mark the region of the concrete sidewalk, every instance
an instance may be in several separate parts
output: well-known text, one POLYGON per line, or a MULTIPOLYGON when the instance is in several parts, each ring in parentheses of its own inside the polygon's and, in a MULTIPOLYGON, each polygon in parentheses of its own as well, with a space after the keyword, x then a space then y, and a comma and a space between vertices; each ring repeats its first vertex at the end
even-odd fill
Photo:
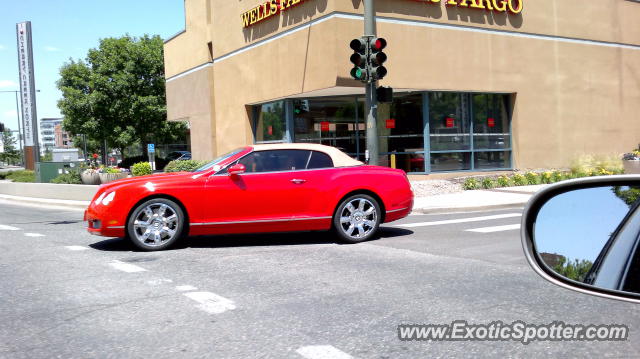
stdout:
MULTIPOLYGON (((511 187, 487 190, 477 190, 415 198, 413 211, 419 213, 437 213, 523 207, 534 193, 547 185, 511 187)), ((0 181, 0 199, 13 202, 47 205, 51 206, 79 208, 86 208, 99 186, 32 183, 15 183, 8 181, 0 181)))
POLYGON ((535 192, 545 187, 547 185, 535 185, 533 186, 510 187, 487 190, 474 190, 455 193, 415 198, 413 211, 420 213, 439 213, 459 211, 467 211, 523 207, 535 192))

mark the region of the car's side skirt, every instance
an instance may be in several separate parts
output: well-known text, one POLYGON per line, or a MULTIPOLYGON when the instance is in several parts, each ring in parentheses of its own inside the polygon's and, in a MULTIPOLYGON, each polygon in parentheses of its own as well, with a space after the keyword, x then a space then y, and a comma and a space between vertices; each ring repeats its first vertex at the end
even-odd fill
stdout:
POLYGON ((323 217, 285 218, 257 220, 234 221, 222 222, 212 222, 190 223, 190 235, 219 234, 255 233, 268 232, 280 232, 295 231, 318 230, 326 230, 331 228, 331 216, 323 217))

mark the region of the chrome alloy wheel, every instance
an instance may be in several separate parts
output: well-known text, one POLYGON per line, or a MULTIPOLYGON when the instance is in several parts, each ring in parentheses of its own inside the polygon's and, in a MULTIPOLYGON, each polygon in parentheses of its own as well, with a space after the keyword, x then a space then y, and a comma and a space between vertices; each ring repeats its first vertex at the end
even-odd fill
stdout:
POLYGON ((355 198, 347 203, 343 208, 340 214, 340 230, 349 237, 355 239, 359 239, 365 237, 375 230, 378 220, 376 210, 376 208, 372 202, 363 198, 355 198))
POLYGON ((175 210, 165 203, 151 203, 141 210, 133 222, 135 236, 137 241, 147 246, 154 247, 160 246, 174 239, 177 234, 179 223, 179 218, 175 210))

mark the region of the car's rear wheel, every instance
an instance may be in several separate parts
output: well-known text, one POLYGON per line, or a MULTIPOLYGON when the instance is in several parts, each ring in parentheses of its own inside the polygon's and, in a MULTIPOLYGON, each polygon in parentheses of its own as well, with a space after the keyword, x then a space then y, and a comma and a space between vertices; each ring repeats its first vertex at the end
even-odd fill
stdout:
POLYGON ((139 248, 148 251, 153 251, 166 249, 175 243, 182 235, 184 223, 184 213, 179 205, 170 200, 162 198, 156 198, 147 201, 136 207, 129 219, 127 226, 127 230, 130 240, 139 248))
POLYGON ((378 204, 377 200, 370 196, 365 194, 356 194, 345 199, 340 203, 334 215, 333 222, 335 231, 342 241, 350 243, 356 243, 365 241, 370 239, 376 234, 379 227, 381 215, 380 205, 378 204))

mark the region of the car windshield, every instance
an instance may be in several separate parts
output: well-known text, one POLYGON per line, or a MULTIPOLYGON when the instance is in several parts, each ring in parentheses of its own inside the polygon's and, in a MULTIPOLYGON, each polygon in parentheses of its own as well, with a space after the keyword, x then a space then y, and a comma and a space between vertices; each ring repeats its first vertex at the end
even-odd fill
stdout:
POLYGON ((222 155, 201 167, 197 168, 191 172, 198 172, 207 170, 211 168, 229 158, 243 151, 245 149, 243 148, 239 148, 234 150, 223 155, 222 155))

